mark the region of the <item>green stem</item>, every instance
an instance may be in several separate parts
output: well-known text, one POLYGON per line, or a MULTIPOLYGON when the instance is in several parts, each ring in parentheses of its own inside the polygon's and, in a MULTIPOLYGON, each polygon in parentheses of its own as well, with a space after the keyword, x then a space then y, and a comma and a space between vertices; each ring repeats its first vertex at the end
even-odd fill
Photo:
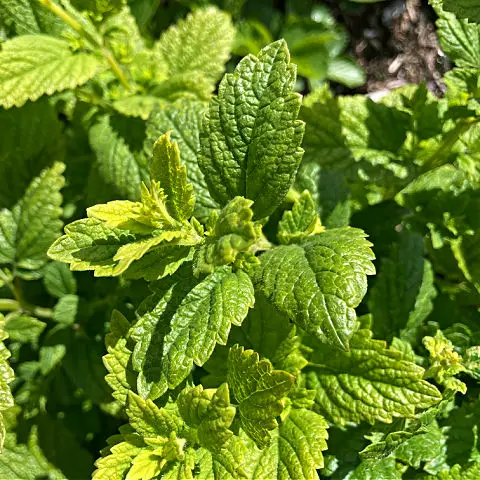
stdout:
POLYGON ((441 144, 433 154, 426 160, 421 169, 422 172, 426 172, 448 163, 448 155, 461 136, 463 134, 473 125, 480 122, 480 119, 475 117, 469 117, 459 121, 455 127, 446 134, 441 144))
POLYGON ((132 89, 120 66, 114 56, 112 52, 105 47, 97 40, 90 35, 77 20, 72 17, 66 10, 51 0, 37 0, 51 12, 62 20, 83 37, 100 49, 104 57, 112 69, 113 72, 120 82, 127 90, 132 89))
POLYGON ((36 317, 43 318, 52 318, 53 316, 53 310, 49 308, 42 307, 36 306, 27 306, 29 307, 29 311, 36 317))
POLYGON ((13 311, 20 310, 21 307, 19 302, 17 300, 9 299, 0 299, 0 311, 13 311))
POLYGON ((84 30, 81 24, 67 13, 64 9, 55 3, 51 0, 37 0, 55 15, 61 19, 73 29, 84 37, 84 30))
POLYGON ((112 53, 112 52, 105 48, 103 48, 103 54, 105 58, 111 67, 114 73, 120 82, 126 89, 130 90, 131 87, 128 81, 115 58, 112 53))

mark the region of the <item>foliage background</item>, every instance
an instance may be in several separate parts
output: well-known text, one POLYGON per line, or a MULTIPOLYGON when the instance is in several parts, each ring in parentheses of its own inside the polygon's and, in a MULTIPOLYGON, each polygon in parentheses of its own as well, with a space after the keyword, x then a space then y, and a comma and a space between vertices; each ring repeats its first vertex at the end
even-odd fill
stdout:
MULTIPOLYGON (((303 142, 305 153, 293 192, 310 189, 321 222, 328 229, 352 226, 365 230, 374 246, 377 273, 357 311, 363 328, 372 330, 374 338, 389 341, 409 359, 425 369, 425 377, 442 389, 445 400, 423 416, 397 418, 386 425, 377 411, 370 418, 331 416, 325 463, 320 476, 341 478, 465 478, 478 472, 479 285, 480 279, 478 215, 479 149, 478 104, 480 56, 478 9, 432 1, 434 8, 415 2, 386 2, 374 5, 352 2, 268 2, 232 0, 175 2, 78 0, 73 1, 0 0, 0 129, 3 138, 0 147, 0 311, 5 314, 2 362, 8 361, 16 376, 5 366, 2 387, 3 416, 7 431, 0 466, 1 478, 88 478, 105 443, 128 419, 105 380, 104 354, 112 310, 119 310, 132 322, 142 301, 152 292, 142 279, 94 277, 91 272, 71 272, 66 264, 50 260, 45 253, 65 225, 84 217, 86 208, 115 199, 138 200, 140 182, 147 179, 153 141, 170 129, 197 194, 195 214, 202 221, 217 204, 210 196, 197 163, 200 121, 224 71, 232 72, 239 59, 285 37, 299 73, 295 89, 306 95, 299 116, 307 125, 303 142), (54 14, 56 4, 69 14, 67 23, 54 14), (439 44, 432 29, 435 20, 439 44)), ((287 199, 263 230, 272 242, 281 217, 298 199, 287 199)), ((195 368, 194 381, 215 372, 215 357, 210 368, 195 368)), ((222 362, 221 349, 217 349, 217 362, 222 362)), ((312 380, 308 388, 321 391, 312 380)), ((305 339, 302 354, 310 348, 305 339)))

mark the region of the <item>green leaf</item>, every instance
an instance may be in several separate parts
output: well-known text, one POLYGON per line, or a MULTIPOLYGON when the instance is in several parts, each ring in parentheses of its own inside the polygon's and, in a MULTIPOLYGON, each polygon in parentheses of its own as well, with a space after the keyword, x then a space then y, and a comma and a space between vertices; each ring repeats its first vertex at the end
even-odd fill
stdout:
POLYGON ((441 471, 438 475, 434 477, 429 477, 433 480, 475 480, 479 477, 480 473, 480 462, 476 461, 469 463, 462 467, 461 465, 455 465, 448 471, 441 471))
POLYGON ((5 317, 0 313, 0 452, 2 452, 4 446, 6 431, 4 419, 3 415, 5 410, 6 410, 14 406, 14 400, 9 385, 14 379, 14 373, 8 362, 11 355, 9 349, 3 344, 4 340, 8 338, 8 334, 5 330, 5 317))
POLYGON ((480 23, 480 4, 479 0, 443 0, 442 4, 446 11, 450 11, 454 13, 460 18, 467 18, 473 22, 480 23))
POLYGON ((6 210, 0 211, 0 244, 3 248, 3 252, 0 256, 0 261, 4 263, 10 263, 21 269, 36 270, 42 267, 47 261, 46 250, 59 234, 62 224, 60 217, 62 213, 62 197, 60 190, 64 184, 62 173, 66 167, 62 164, 57 162, 50 168, 43 170, 40 175, 31 182, 23 197, 13 208, 12 213, 6 210))
POLYGON ((159 436, 168 437, 172 431, 178 431, 183 421, 176 415, 164 408, 158 408, 150 399, 144 400, 133 392, 129 392, 127 398, 126 412, 129 418, 130 424, 139 434, 145 437, 150 437, 159 436))
POLYGON ((22 314, 9 318, 5 326, 5 331, 8 333, 8 337, 13 341, 17 341, 23 343, 30 343, 35 346, 38 344, 38 340, 46 326, 46 323, 30 316, 22 314))
MULTIPOLYGON (((142 183, 142 202, 115 201, 88 208, 87 213, 90 218, 76 221, 65 228, 65 235, 56 241, 48 250, 51 258, 71 264, 71 270, 94 270, 96 276, 115 276, 124 272, 136 261, 141 259, 150 251, 155 252, 154 262, 158 261, 158 255, 165 252, 158 247, 171 245, 190 246, 197 244, 201 239, 197 231, 195 223, 181 222, 172 218, 167 210, 165 194, 156 181, 152 181, 150 190, 142 183)), ((168 256, 152 267, 152 258, 145 259, 141 266, 149 266, 144 273, 150 278, 157 278, 174 272, 189 255, 189 249, 181 248, 176 252, 166 251, 168 256)), ((142 276, 143 272, 136 266, 133 276, 142 276)))
POLYGON ((79 10, 83 11, 87 11, 92 13, 98 15, 112 14, 121 9, 126 2, 125 0, 112 0, 114 1, 106 0, 72 0, 72 5, 79 10))
POLYGON ((0 178, 2 178, 2 187, 0 191, 0 207, 10 208, 21 198, 32 179, 40 174, 43 169, 52 164, 52 160, 60 161, 64 159, 65 151, 65 139, 62 133, 63 127, 53 106, 48 103, 47 99, 41 99, 34 103, 30 102, 19 109, 0 110, 0 131, 2 131, 2 141, 0 145, 0 178))
POLYGON ((170 75, 175 75, 188 73, 193 76, 199 73, 203 74, 208 80, 212 88, 223 72, 225 64, 229 57, 235 31, 231 22, 229 15, 215 8, 200 9, 188 15, 187 18, 170 27, 155 45, 155 49, 161 52, 168 66, 170 75))
POLYGON ((374 331, 379 337, 390 341, 396 335, 414 345, 419 340, 418 336, 420 327, 433 309, 433 300, 436 296, 432 266, 424 257, 424 239, 419 235, 405 231, 400 234, 398 243, 392 247, 390 257, 382 259, 379 275, 373 288, 371 289, 368 304, 373 317, 374 331))
POLYGON ((177 142, 182 156, 182 161, 186 165, 188 182, 193 184, 196 197, 195 216, 203 220, 207 218, 211 210, 218 206, 211 197, 203 175, 199 167, 197 157, 200 147, 199 137, 201 120, 206 107, 204 103, 187 99, 182 99, 175 102, 161 105, 151 116, 147 124, 146 137, 144 149, 149 158, 152 154, 152 147, 155 141, 162 135, 171 130, 172 140, 177 142))
POLYGON ((297 119, 301 99, 299 95, 292 92, 296 78, 295 66, 289 63, 289 54, 285 41, 278 41, 268 46, 260 52, 258 58, 249 56, 240 61, 234 73, 225 75, 219 87, 218 97, 211 101, 208 113, 205 118, 200 138, 201 148, 199 163, 204 174, 211 194, 219 203, 224 204, 237 195, 253 200, 255 217, 262 218, 272 213, 287 193, 292 183, 303 153, 300 147, 305 124, 297 119))
POLYGON ((138 200, 140 196, 141 173, 137 161, 122 137, 114 131, 110 123, 109 117, 103 116, 89 131, 89 138, 90 144, 96 156, 98 172, 103 180, 108 186, 113 188, 118 197, 133 200, 138 200))
POLYGON ((451 13, 439 12, 439 18, 437 21, 437 32, 442 49, 458 66, 469 68, 480 68, 480 24, 470 23, 466 20, 461 20, 451 13))
POLYGON ((434 337, 427 336, 423 338, 423 343, 429 354, 429 367, 425 374, 425 378, 434 378, 436 382, 451 390, 458 391, 465 394, 467 390, 465 383, 453 377, 466 370, 462 362, 462 358, 454 349, 453 343, 444 336, 442 332, 438 330, 434 337))
POLYGON ((480 263, 478 255, 480 250, 480 235, 476 233, 473 235, 465 235, 456 239, 452 243, 452 251, 456 259, 461 270, 467 279, 471 282, 480 293, 480 263))
POLYGON ((323 165, 333 166, 337 168, 350 165, 354 161, 359 162, 364 159, 375 164, 383 164, 390 153, 397 154, 405 141, 408 127, 408 115, 398 109, 374 102, 364 96, 348 96, 334 98, 331 94, 322 92, 323 98, 307 97, 301 111, 301 118, 307 123, 303 145, 305 149, 305 162, 319 162, 323 165))
POLYGON ((363 462, 348 476, 349 480, 402 480, 401 472, 396 468, 396 462, 394 458, 387 458, 373 465, 369 462, 363 462))
POLYGON ((240 255, 252 248, 259 234, 258 230, 252 220, 253 214, 251 207, 253 202, 242 197, 235 197, 217 214, 216 212, 211 215, 208 221, 207 237, 204 244, 199 248, 196 254, 195 269, 195 274, 206 273, 212 273, 217 266, 226 265, 234 263, 240 255))
POLYGON ((51 466, 43 453, 36 443, 36 440, 29 441, 29 445, 17 443, 14 434, 10 433, 6 436, 4 448, 0 457, 0 478, 8 480, 15 480, 19 479, 26 480, 37 480, 38 478, 45 477, 59 480, 66 477, 60 471, 51 466))
POLYGON ((301 191, 308 188, 316 204, 316 207, 322 223, 327 229, 344 227, 349 225, 351 213, 350 191, 347 185, 344 176, 339 172, 328 169, 322 168, 316 163, 301 164, 296 180, 297 189, 301 191))
POLYGON ((228 386, 225 382, 216 390, 212 389, 204 390, 201 385, 188 389, 183 390, 178 397, 177 402, 179 411, 186 424, 192 428, 196 428, 199 442, 202 446, 213 452, 221 450, 232 436, 234 434, 229 429, 235 416, 236 411, 235 407, 231 406, 228 386))
POLYGON ((196 452, 196 460, 198 468, 198 473, 196 477, 199 480, 212 480, 210 479, 226 480, 240 478, 245 478, 244 459, 246 448, 244 441, 237 437, 230 437, 222 450, 218 452, 209 450, 205 448, 199 448, 196 452))
POLYGON ((207 361, 217 343, 225 345, 227 341, 231 324, 239 326, 247 314, 254 301, 253 287, 250 279, 244 271, 232 272, 230 267, 221 267, 195 285, 191 279, 182 281, 169 289, 165 294, 162 292, 150 298, 144 308, 142 316, 133 329, 131 335, 136 342, 133 357, 133 367, 139 373, 137 387, 139 392, 143 397, 156 398, 161 395, 169 388, 175 388, 189 375, 194 364, 201 366, 207 361))
POLYGON ((93 218, 88 218, 73 222, 65 227, 65 235, 56 240, 47 251, 50 258, 62 262, 69 263, 71 271, 93 270, 96 276, 110 276, 114 274, 117 263, 114 259, 116 253, 120 247, 135 241, 135 237, 127 231, 107 227, 103 221, 93 218))
POLYGON ((134 390, 136 381, 136 375, 131 366, 131 356, 132 352, 129 348, 128 339, 128 333, 130 328, 130 324, 126 318, 118 311, 114 309, 110 322, 110 331, 105 338, 105 342, 108 353, 103 357, 103 362, 109 373, 104 378, 113 391, 112 396, 125 406, 128 392, 134 390))
POLYGON ((77 314, 79 299, 77 295, 68 294, 61 297, 55 306, 53 312, 53 320, 61 324, 66 325, 71 325, 75 322, 75 318, 77 314))
POLYGON ((442 398, 437 389, 431 384, 422 379, 424 370, 412 362, 404 360, 401 352, 387 347, 385 342, 371 339, 371 332, 367 330, 358 330, 350 340, 350 351, 342 351, 326 345, 316 348, 309 359, 311 368, 306 373, 306 387, 316 390, 315 407, 329 422, 339 425, 344 425, 349 422, 357 422, 366 421, 373 424, 376 420, 389 423, 396 417, 408 417, 413 415, 416 409, 426 408, 438 402, 442 398))
POLYGON ((2 44, 2 50, 0 54, 0 106, 7 108, 14 106, 21 107, 29 100, 34 101, 45 94, 50 95, 56 92, 74 88, 85 83, 95 75, 101 62, 94 55, 83 53, 73 53, 67 41, 44 35, 23 35, 14 38, 2 44))
POLYGON ((439 428, 438 423, 434 422, 426 428, 424 432, 414 436, 406 441, 397 448, 394 454, 397 459, 418 470, 424 462, 423 470, 432 474, 435 466, 445 455, 445 437, 443 429, 439 428))
POLYGON ((293 387, 294 377, 285 371, 273 370, 271 363, 267 360, 259 360, 258 354, 251 350, 247 350, 235 344, 230 350, 228 358, 228 383, 238 404, 238 409, 242 427, 259 448, 263 448, 270 444, 271 436, 269 432, 278 426, 276 419, 282 412, 285 406, 284 398, 293 387))
POLYGON ((36 0, 0 0, 0 17, 7 25, 12 24, 16 34, 20 35, 37 34, 42 33, 59 34, 67 28, 66 24, 48 10, 36 0))
POLYGON ((59 345, 43 346, 40 349, 39 356, 40 370, 42 375, 46 375, 50 373, 62 360, 65 356, 66 352, 66 346, 62 344, 57 344, 59 345))
POLYGON ((160 245, 146 253, 143 257, 133 262, 125 272, 125 277, 133 279, 138 279, 142 278, 148 281, 152 281, 159 280, 169 275, 173 275, 178 270, 182 264, 193 260, 193 248, 187 246, 175 245, 160 245))
POLYGON ((273 306, 263 295, 256 292, 255 306, 250 311, 242 326, 241 332, 235 332, 235 340, 258 353, 260 357, 269 359, 275 368, 286 371, 296 376, 308 363, 303 354, 300 339, 296 334, 296 327, 292 325, 288 318, 276 310, 273 306))
POLYGON ((271 445, 260 452, 255 451, 252 458, 247 462, 248 478, 256 479, 265 478, 283 480, 288 480, 294 478, 300 480, 313 480, 319 478, 316 470, 323 467, 324 461, 322 453, 327 447, 326 439, 328 438, 327 430, 328 426, 324 419, 316 413, 306 409, 292 409, 286 418, 277 429, 273 431, 271 445))
POLYGON ((354 309, 361 301, 367 290, 367 275, 376 273, 371 261, 374 256, 362 230, 347 227, 342 229, 332 229, 314 236, 297 245, 281 246, 268 251, 261 256, 261 264, 256 274, 255 281, 261 290, 274 304, 279 310, 289 316, 297 325, 330 343, 342 348, 348 348, 349 339, 353 332, 356 317, 354 309))
POLYGON ((48 293, 52 296, 59 298, 69 294, 76 294, 76 282, 75 278, 69 269, 67 265, 59 262, 50 262, 43 268, 43 283, 48 293))
POLYGON ((322 232, 324 228, 321 224, 320 219, 316 211, 315 204, 311 195, 306 189, 295 201, 291 211, 285 211, 278 227, 278 237, 281 244, 289 244, 298 242, 311 235, 322 232))
POLYGON ((133 460, 138 454, 142 452, 142 446, 130 441, 125 441, 109 447, 109 455, 99 459, 94 463, 97 468, 92 476, 93 480, 105 480, 124 479, 131 466, 133 460))
POLYGON ((7 264, 14 263, 15 259, 15 246, 17 225, 16 224, 12 212, 6 209, 0 210, 0 264, 7 264))
POLYGON ((155 109, 162 105, 162 100, 157 97, 146 95, 133 95, 133 96, 122 98, 114 101, 112 105, 117 111, 123 115, 131 117, 139 117, 143 120, 147 120, 155 109))
POLYGON ((331 59, 328 65, 327 77, 331 80, 342 83, 350 88, 354 88, 362 86, 366 80, 366 76, 364 70, 360 67, 356 61, 348 57, 341 57, 331 59))
POLYGON ((180 154, 177 143, 170 141, 170 132, 167 132, 158 139, 154 145, 153 150, 153 158, 150 167, 151 179, 159 182, 166 196, 166 207, 174 219, 181 221, 187 220, 192 216, 195 203, 195 195, 193 191, 193 186, 187 181, 186 170, 180 161, 180 154))
MULTIPOLYGON (((321 89, 307 97, 302 107, 300 118, 306 122, 306 127, 303 145, 305 152, 304 159, 305 163, 312 163, 342 171, 347 179, 354 198, 363 204, 375 204, 391 196, 391 190, 400 189, 404 184, 412 161, 403 158, 404 147, 411 122, 409 113, 402 109, 374 102, 363 95, 335 97, 328 91, 321 89)), ((390 94, 399 96, 398 92, 390 94)))
POLYGON ((118 62, 131 65, 135 60, 137 54, 145 51, 145 43, 140 33, 135 19, 131 13, 126 0, 122 0, 115 2, 102 0, 102 2, 110 7, 116 2, 118 6, 118 11, 111 15, 102 22, 99 30, 103 37, 103 41, 108 47, 118 62))

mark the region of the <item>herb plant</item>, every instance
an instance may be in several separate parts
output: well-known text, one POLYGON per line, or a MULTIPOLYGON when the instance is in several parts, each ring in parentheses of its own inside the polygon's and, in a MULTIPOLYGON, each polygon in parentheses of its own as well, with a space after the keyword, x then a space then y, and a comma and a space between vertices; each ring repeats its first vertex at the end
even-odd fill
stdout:
POLYGON ((335 96, 325 84, 304 97, 295 91, 297 73, 286 42, 280 39, 241 59, 231 72, 224 74, 236 34, 229 13, 214 6, 199 8, 165 29, 158 40, 150 30, 156 14, 145 2, 100 1, 0 0, 4 40, 0 54, 0 125, 4 134, 0 148, 0 312, 0 479, 70 478, 102 480, 198 479, 474 479, 480 476, 479 428, 480 424, 480 224, 479 26, 474 3, 431 0, 438 15, 438 34, 443 48, 457 66, 444 77, 445 98, 436 98, 421 84, 392 91, 376 103, 363 96, 335 96))

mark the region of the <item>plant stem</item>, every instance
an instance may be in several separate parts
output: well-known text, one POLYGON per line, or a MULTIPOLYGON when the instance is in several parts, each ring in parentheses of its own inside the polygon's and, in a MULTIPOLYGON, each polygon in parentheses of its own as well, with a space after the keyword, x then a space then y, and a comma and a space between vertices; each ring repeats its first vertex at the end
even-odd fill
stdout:
POLYGON ((9 299, 0 299, 0 311, 13 311, 20 310, 21 307, 19 302, 17 300, 9 299))
POLYGON ((114 73, 120 82, 123 86, 125 88, 129 90, 131 89, 131 87, 121 68, 111 51, 104 47, 103 50, 103 54, 105 58, 111 67, 114 73))
POLYGON ((96 47, 100 49, 105 59, 120 82, 128 91, 131 87, 119 64, 111 51, 109 50, 85 30, 81 23, 76 20, 64 9, 59 5, 50 0, 38 0, 39 2, 55 15, 61 19, 84 38, 93 43, 96 47))
POLYGON ((53 310, 49 308, 42 307, 36 306, 30 306, 29 309, 31 312, 35 317, 46 318, 52 318, 53 316, 53 310))
POLYGON ((55 3, 51 0, 37 0, 55 15, 61 19, 66 23, 73 29, 83 36, 84 34, 84 30, 81 24, 67 13, 64 9, 55 3))

